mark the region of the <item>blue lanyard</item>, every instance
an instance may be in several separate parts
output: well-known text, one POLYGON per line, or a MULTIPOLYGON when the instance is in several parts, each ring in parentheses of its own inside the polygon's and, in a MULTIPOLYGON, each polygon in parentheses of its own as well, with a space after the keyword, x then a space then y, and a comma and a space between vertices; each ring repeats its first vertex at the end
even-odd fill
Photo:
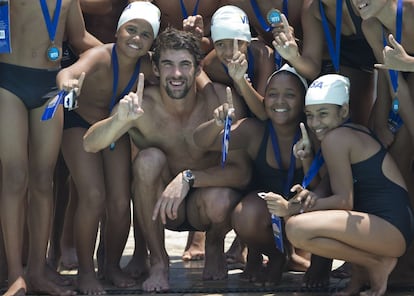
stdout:
POLYGON ((321 149, 319 149, 312 162, 311 165, 302 182, 302 186, 303 188, 307 188, 308 186, 317 174, 324 163, 324 159, 322 155, 321 149))
POLYGON ((325 36, 327 43, 330 55, 336 72, 339 72, 340 50, 341 38, 342 16, 342 0, 336 0, 336 16, 335 39, 335 47, 330 31, 328 21, 325 14, 322 2, 322 0, 319 1, 323 28, 325 33, 325 36))
MULTIPOLYGON (((260 11, 260 9, 256 1, 257 0, 250 0, 250 2, 256 17, 259 22, 261 26, 266 32, 270 32, 272 29, 272 27, 268 25, 266 21, 262 15, 260 11)), ((282 12, 287 18, 288 16, 288 0, 283 0, 283 7, 282 12)))
MULTIPOLYGON (((184 1, 182 0, 180 0, 181 9, 183 18, 184 19, 188 18, 188 13, 184 4, 184 1)), ((197 14, 199 3, 200 0, 197 0, 196 4, 193 10, 192 15, 193 16, 197 14)))
POLYGON ((116 97, 117 92, 119 76, 119 67, 118 60, 116 52, 116 46, 114 45, 112 49, 112 53, 111 58, 112 56, 113 70, 113 81, 112 96, 109 111, 111 112, 116 103, 124 96, 128 94, 130 91, 139 74, 140 69, 140 65, 141 59, 137 61, 135 69, 127 85, 120 95, 117 101, 117 95, 116 97))
MULTIPOLYGON (((402 20, 403 16, 402 7, 402 0, 398 0, 397 6, 396 23, 396 34, 395 38, 398 43, 401 43, 402 35, 402 20)), ((398 89, 398 72, 399 71, 390 69, 389 72, 390 77, 392 84, 394 92, 396 93, 398 89)), ((383 32, 383 40, 384 48, 387 44, 386 37, 384 31, 383 32)))
POLYGON ((61 8, 62 0, 57 0, 56 3, 55 11, 53 17, 53 19, 51 19, 48 9, 47 5, 46 0, 40 0, 40 2, 42 10, 43 15, 46 25, 50 40, 51 40, 52 44, 55 38, 56 32, 58 25, 61 8))
MULTIPOLYGON (((287 180, 286 180, 284 188, 284 195, 286 199, 288 195, 293 182, 294 174, 296 166, 296 159, 293 153, 293 146, 299 139, 300 135, 299 128, 295 135, 292 145, 290 160, 290 164, 289 164, 287 180)), ((272 122, 269 120, 268 122, 273 149, 276 161, 279 167, 279 169, 283 169, 283 165, 282 163, 280 149, 278 143, 277 135, 273 126, 272 122)))

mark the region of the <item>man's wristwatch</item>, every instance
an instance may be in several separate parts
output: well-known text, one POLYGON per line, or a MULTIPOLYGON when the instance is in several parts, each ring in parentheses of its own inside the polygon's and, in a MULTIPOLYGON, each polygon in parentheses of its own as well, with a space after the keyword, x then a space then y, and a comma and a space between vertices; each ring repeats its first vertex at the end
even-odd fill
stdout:
POLYGON ((190 188, 193 187, 195 179, 195 176, 194 176, 192 171, 188 169, 186 171, 185 169, 182 173, 183 180, 188 183, 190 188))

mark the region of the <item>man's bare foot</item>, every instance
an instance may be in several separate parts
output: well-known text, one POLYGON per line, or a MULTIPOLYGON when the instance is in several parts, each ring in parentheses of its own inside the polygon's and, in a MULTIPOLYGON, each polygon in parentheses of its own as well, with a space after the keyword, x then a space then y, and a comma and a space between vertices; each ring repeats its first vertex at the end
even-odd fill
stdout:
POLYGON ((131 277, 123 272, 120 268, 115 268, 117 269, 106 269, 105 274, 105 280, 109 282, 115 286, 119 288, 127 288, 136 285, 136 281, 131 277))
POLYGON ((76 292, 72 290, 58 285, 49 279, 38 274, 34 274, 32 275, 28 275, 27 277, 28 291, 32 294, 47 294, 52 295, 67 296, 76 295, 76 292))
POLYGON ((134 254, 133 256, 126 266, 122 268, 122 271, 134 279, 137 280, 143 279, 143 278, 148 276, 149 268, 149 261, 148 257, 139 256, 134 254))
POLYGON ((209 241, 206 239, 206 254, 205 263, 203 271, 203 280, 219 280, 227 278, 228 274, 227 264, 225 255, 223 251, 224 249, 224 237, 220 240, 213 239, 209 241))
POLYGON ((184 261, 193 261, 204 260, 205 252, 205 233, 203 232, 192 232, 192 231, 188 233, 188 235, 187 242, 184 253, 183 252, 182 259, 184 261))
POLYGON ((21 277, 20 277, 16 279, 8 289, 3 296, 21 296, 26 295, 27 288, 25 280, 21 277))
POLYGON ((303 279, 303 283, 305 287, 310 288, 323 288, 329 286, 330 280, 330 273, 332 264, 332 260, 330 259, 314 255, 312 255, 311 259, 311 263, 309 267, 305 273, 303 279))
POLYGON ((168 267, 162 266, 152 266, 150 269, 150 274, 148 278, 144 281, 142 285, 142 289, 147 292, 158 292, 167 291, 169 288, 169 272, 168 267))
POLYGON ((374 266, 369 266, 368 272, 370 283, 370 289, 359 294, 361 295, 378 296, 384 295, 387 289, 388 278, 390 273, 395 267, 397 263, 397 259, 389 257, 384 257, 374 266))
POLYGON ((343 279, 350 278, 351 276, 351 269, 352 271, 351 263, 347 262, 344 262, 342 265, 335 269, 331 271, 331 277, 336 278, 343 279))
POLYGON ((76 249, 73 247, 69 248, 64 248, 62 251, 62 253, 60 263, 60 270, 70 270, 77 269, 78 267, 78 260, 76 252, 76 249))
POLYGON ((236 236, 232 243, 230 247, 225 254, 228 266, 232 265, 232 266, 236 265, 239 267, 244 267, 247 261, 247 248, 245 244, 241 242, 238 236, 236 236))
POLYGON ((106 294, 106 292, 101 284, 97 278, 95 273, 91 273, 86 273, 78 274, 77 284, 78 290, 79 290, 81 294, 92 295, 102 295, 106 294))

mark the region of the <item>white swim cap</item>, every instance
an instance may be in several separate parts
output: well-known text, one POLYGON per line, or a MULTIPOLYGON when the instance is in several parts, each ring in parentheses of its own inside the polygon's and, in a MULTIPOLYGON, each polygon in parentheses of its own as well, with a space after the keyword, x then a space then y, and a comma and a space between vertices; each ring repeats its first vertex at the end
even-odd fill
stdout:
POLYGON ((248 18, 246 14, 243 10, 236 6, 227 5, 220 8, 216 11, 212 17, 211 22, 211 36, 214 43, 219 40, 228 39, 234 39, 241 40, 249 42, 251 41, 251 35, 249 23, 248 18))
POLYGON ((344 76, 337 74, 328 74, 320 77, 313 81, 308 90, 305 97, 305 105, 326 104, 333 104, 342 106, 344 104, 349 102, 349 94, 350 82, 348 78, 344 76))
POLYGON ((119 19, 117 27, 117 32, 121 26, 125 23, 131 20, 136 19, 142 19, 148 22, 151 26, 154 34, 154 38, 157 37, 160 25, 160 19, 161 13, 158 7, 153 4, 149 2, 141 1, 136 1, 127 5, 123 11, 119 19))
POLYGON ((298 77, 299 79, 302 83, 306 92, 307 88, 308 90, 308 84, 305 78, 300 75, 295 69, 288 64, 286 62, 281 68, 274 72, 270 75, 267 81, 267 85, 273 77, 277 74, 283 71, 286 71, 291 73, 298 77))

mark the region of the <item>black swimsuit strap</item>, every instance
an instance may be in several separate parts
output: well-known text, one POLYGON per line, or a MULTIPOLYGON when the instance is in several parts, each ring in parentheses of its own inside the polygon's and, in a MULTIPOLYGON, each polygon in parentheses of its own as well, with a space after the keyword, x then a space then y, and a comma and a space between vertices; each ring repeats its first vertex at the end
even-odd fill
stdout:
POLYGON ((351 129, 354 130, 364 133, 370 136, 376 141, 379 143, 382 149, 385 149, 384 145, 382 143, 375 134, 372 130, 368 129, 368 131, 354 126, 349 125, 345 123, 345 124, 342 125, 342 127, 346 127, 351 129))
POLYGON ((351 3, 351 0, 345 0, 348 9, 349 15, 350 13, 351 18, 356 30, 356 35, 363 37, 364 36, 361 28, 362 20, 359 16, 355 14, 353 7, 351 3))

